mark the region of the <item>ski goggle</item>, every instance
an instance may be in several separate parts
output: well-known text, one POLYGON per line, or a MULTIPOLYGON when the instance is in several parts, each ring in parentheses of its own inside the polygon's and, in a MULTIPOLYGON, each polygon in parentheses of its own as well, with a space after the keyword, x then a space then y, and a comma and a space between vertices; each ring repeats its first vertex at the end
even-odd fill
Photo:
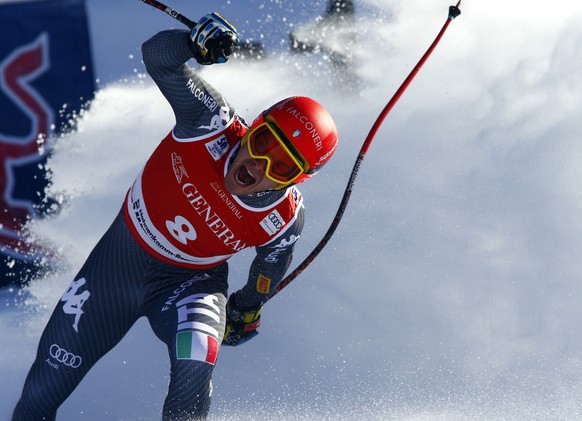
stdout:
POLYGON ((283 185, 290 184, 309 169, 308 165, 288 139, 283 134, 279 134, 277 128, 267 122, 264 122, 247 132, 243 138, 243 145, 246 141, 250 156, 256 159, 263 159, 267 160, 267 164, 265 174, 269 179, 283 185))

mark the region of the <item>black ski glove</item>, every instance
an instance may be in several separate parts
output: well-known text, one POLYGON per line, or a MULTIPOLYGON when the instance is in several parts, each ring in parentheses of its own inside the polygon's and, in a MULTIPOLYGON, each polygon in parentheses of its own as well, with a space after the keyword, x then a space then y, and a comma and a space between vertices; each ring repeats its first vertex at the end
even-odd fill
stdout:
POLYGON ((198 63, 207 65, 226 62, 237 48, 239 44, 238 34, 236 28, 220 15, 215 12, 203 16, 198 23, 193 27, 190 35, 191 41, 191 50, 198 63))
POLYGON ((256 336, 259 333, 257 329, 260 325, 260 314, 262 310, 262 305, 252 308, 243 310, 239 308, 236 302, 236 293, 231 295, 227 303, 226 310, 226 329, 222 344, 225 345, 236 346, 244 343, 256 336))

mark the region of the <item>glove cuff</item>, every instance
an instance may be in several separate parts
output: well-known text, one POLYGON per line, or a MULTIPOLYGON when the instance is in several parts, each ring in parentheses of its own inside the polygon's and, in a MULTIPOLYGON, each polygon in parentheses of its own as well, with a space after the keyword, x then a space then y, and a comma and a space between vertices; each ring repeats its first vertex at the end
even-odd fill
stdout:
POLYGON ((188 46, 193 57, 198 63, 204 65, 208 65, 212 64, 211 60, 208 59, 203 56, 199 49, 189 37, 189 39, 188 46))

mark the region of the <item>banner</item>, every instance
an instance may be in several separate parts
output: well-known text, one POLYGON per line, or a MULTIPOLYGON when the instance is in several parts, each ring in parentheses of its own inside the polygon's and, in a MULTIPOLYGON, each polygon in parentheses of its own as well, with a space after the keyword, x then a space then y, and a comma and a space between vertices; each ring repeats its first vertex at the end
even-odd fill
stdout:
POLYGON ((0 3, 0 46, 0 287, 12 284, 21 284, 40 268, 39 264, 44 252, 26 240, 23 228, 30 218, 37 218, 56 207, 44 194, 47 181, 44 165, 50 152, 50 138, 65 129, 72 114, 77 113, 86 102, 92 98, 95 89, 86 11, 84 0, 44 0, 10 3, 0 3))

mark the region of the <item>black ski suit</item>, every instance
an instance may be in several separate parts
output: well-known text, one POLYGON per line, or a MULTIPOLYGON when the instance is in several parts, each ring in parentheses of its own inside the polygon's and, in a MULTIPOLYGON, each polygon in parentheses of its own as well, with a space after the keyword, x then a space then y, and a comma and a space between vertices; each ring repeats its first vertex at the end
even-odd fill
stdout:
MULTIPOLYGON (((95 247, 67 290, 58 303, 41 337, 35 361, 26 379, 21 397, 13 413, 13 421, 55 420, 58 409, 97 361, 117 344, 140 317, 146 316, 156 336, 166 344, 171 365, 170 385, 163 409, 163 420, 197 420, 206 418, 210 407, 211 377, 218 349, 196 347, 189 342, 200 334, 220 345, 224 334, 228 267, 226 262, 200 270, 167 263, 142 247, 132 234, 122 211, 95 247), (186 332, 181 327, 185 322, 189 327, 186 332)), ((202 134, 201 128, 219 114, 208 107, 208 98, 233 110, 221 95, 196 74, 186 63, 191 57, 188 31, 162 31, 143 44, 142 51, 147 70, 173 108, 176 119, 174 135, 179 138, 194 138, 202 134), (188 81, 194 81, 201 90, 198 97, 187 88, 188 81), (202 95, 207 103, 199 100, 202 95)), ((303 229, 304 210, 301 202, 297 216, 285 231, 271 242, 256 246, 257 254, 251 265, 248 281, 237 300, 240 307, 252 307, 263 301, 269 292, 256 287, 258 279, 269 279, 271 292, 290 265, 294 244, 303 229)), ((237 198, 249 209, 268 207, 288 193, 284 190, 237 198)))

